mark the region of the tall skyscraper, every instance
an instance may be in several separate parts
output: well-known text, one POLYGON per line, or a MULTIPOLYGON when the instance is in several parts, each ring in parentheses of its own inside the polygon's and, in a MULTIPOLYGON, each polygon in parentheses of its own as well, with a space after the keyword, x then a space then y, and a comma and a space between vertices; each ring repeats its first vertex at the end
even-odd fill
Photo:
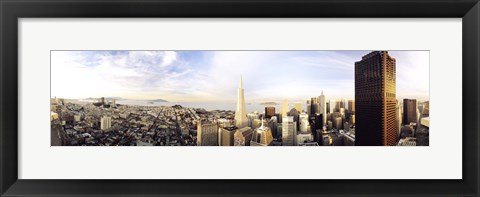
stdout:
POLYGON ((307 114, 310 114, 308 115, 312 114, 311 111, 311 107, 310 100, 306 100, 306 104, 307 114))
POLYGON ((356 115, 355 146, 395 146, 397 143, 397 132, 396 115, 396 60, 389 55, 387 51, 374 51, 362 57, 362 60, 355 62, 355 93, 356 115))
POLYGON ((322 89, 321 94, 318 99, 319 103, 319 114, 322 114, 323 116, 323 124, 322 124, 323 126, 326 122, 327 111, 326 111, 327 109, 325 95, 324 96, 323 91, 322 89))
POLYGON ((347 100, 344 98, 343 97, 340 101, 339 105, 339 109, 342 108, 348 109, 346 108, 348 108, 347 104, 347 100))
POLYGON ((271 106, 267 106, 266 108, 265 106, 265 118, 272 118, 270 117, 275 116, 275 107, 271 106))
POLYGON ((404 99, 403 102, 403 124, 408 124, 414 122, 412 123, 417 123, 417 103, 416 99, 404 99))
POLYGON ((281 106, 280 113, 281 117, 284 118, 282 117, 287 116, 288 111, 289 109, 288 104, 288 100, 286 99, 284 99, 281 106))
POLYGON ((309 124, 309 117, 306 113, 302 113, 299 115, 299 119, 300 131, 302 133, 310 133, 311 131, 309 129, 310 125, 309 124))
POLYGON ((245 105, 244 91, 242 81, 242 76, 240 76, 239 86, 237 92, 237 104, 235 114, 235 119, 236 125, 238 128, 242 128, 247 126, 247 115, 245 105))
POLYGON ((283 146, 293 146, 295 141, 296 135, 295 125, 294 118, 293 116, 287 116, 283 118, 282 127, 282 142, 283 146))
POLYGON ((330 111, 328 112, 331 113, 336 112, 338 108, 338 102, 337 104, 336 100, 329 100, 330 111))
POLYGON ((354 113, 355 111, 355 101, 353 100, 348 100, 348 111, 354 113))
POLYGON ((310 113, 311 114, 319 113, 319 101, 317 97, 312 97, 310 102, 311 106, 310 113))

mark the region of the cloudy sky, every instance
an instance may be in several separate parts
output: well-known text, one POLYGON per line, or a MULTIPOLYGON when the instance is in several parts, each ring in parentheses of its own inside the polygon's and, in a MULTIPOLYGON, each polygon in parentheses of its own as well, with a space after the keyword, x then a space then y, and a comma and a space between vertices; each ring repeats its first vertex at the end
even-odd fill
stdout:
MULTIPOLYGON (((328 99, 348 98, 354 99, 354 62, 359 60, 370 51, 51 51, 51 94, 60 98, 119 97, 131 99, 164 99, 170 101, 210 101, 215 102, 224 101, 228 102, 235 101, 239 78, 242 74, 246 98, 247 102, 264 101, 277 101, 285 99, 301 101, 320 94, 322 90, 328 99)), ((410 98, 425 100, 429 99, 429 51, 389 51, 389 54, 397 60, 397 99, 410 98)))

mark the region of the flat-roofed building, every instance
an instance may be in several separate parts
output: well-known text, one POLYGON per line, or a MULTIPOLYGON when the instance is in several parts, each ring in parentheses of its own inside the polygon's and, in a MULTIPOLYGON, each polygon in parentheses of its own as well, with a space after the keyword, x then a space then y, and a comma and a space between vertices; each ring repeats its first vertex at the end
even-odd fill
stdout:
POLYGON ((293 116, 287 116, 283 118, 282 127, 282 142, 283 146, 294 146, 295 144, 295 140, 296 134, 294 118, 293 116))
POLYGON ((273 106, 269 106, 265 107, 265 118, 270 118, 274 116, 275 116, 275 107, 273 106))
POLYGON ((374 51, 363 56, 360 61, 355 62, 355 97, 356 133, 355 146, 395 146, 397 143, 398 135, 396 105, 396 59, 390 56, 387 51, 374 51))
POLYGON ((102 130, 106 130, 111 127, 112 118, 107 116, 103 116, 105 117, 102 117, 100 123, 101 121, 101 128, 102 130))
POLYGON ((197 124, 197 146, 217 146, 218 144, 218 127, 217 123, 213 122, 205 122, 199 121, 197 124))
MULTIPOLYGON (((233 126, 231 127, 227 127, 223 128, 221 127, 219 128, 221 135, 221 146, 233 146, 234 144, 234 135, 237 129, 237 128, 233 126)), ((247 128, 249 127, 244 127, 247 128)))

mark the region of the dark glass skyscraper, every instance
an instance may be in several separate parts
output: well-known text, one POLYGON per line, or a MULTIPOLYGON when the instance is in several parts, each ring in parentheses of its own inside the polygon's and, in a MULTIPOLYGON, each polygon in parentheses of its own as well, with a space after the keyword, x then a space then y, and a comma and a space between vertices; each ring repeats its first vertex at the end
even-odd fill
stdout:
POLYGON ((397 144, 397 136, 396 111, 396 59, 388 55, 388 51, 374 51, 362 57, 362 60, 355 62, 355 112, 356 116, 355 141, 355 146, 392 146, 397 144))
POLYGON ((267 106, 266 108, 265 106, 265 118, 270 118, 274 116, 275 116, 275 107, 271 106, 267 106))
POLYGON ((416 123, 417 121, 417 104, 416 99, 404 99, 403 104, 403 124, 416 123))

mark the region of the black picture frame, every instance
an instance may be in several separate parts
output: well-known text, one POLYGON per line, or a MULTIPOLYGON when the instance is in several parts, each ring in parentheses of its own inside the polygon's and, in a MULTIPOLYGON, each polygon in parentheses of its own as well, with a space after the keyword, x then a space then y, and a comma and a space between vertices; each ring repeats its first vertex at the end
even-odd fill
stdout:
POLYGON ((115 1, 73 0, 0 0, 0 41, 1 45, 0 52, 0 141, 0 196, 293 196, 469 196, 479 196, 479 115, 479 99, 480 13, 480 5, 477 0, 254 0, 120 0, 115 1), (99 17, 103 18, 184 17, 264 17, 298 18, 303 17, 378 18, 427 18, 462 18, 462 69, 462 118, 462 138, 463 180, 457 180, 240 180, 57 180, 30 180, 18 179, 18 69, 18 18, 92 18, 99 17))

